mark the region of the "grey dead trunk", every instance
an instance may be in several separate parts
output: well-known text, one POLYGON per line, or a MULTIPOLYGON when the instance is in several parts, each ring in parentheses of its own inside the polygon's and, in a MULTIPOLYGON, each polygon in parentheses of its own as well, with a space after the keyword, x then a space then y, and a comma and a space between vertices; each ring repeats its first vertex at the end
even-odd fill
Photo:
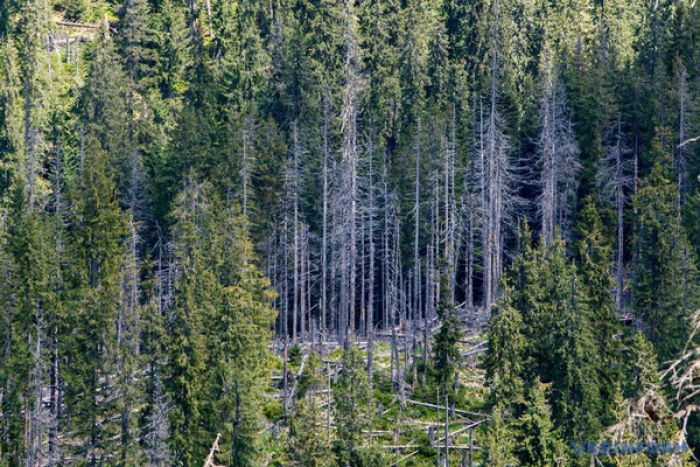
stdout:
POLYGON ((341 131, 343 137, 342 158, 343 163, 342 188, 346 193, 347 205, 343 211, 345 215, 342 221, 347 230, 344 243, 347 250, 345 264, 349 268, 346 287, 346 302, 343 306, 347 313, 345 335, 349 332, 354 333, 356 317, 357 247, 357 167, 358 163, 357 146, 357 133, 359 97, 361 85, 359 73, 360 62, 356 34, 355 17, 352 2, 346 0, 345 5, 346 23, 344 71, 345 85, 343 96, 343 105, 341 119, 342 124, 341 131))
POLYGON ((618 114, 615 129, 612 133, 611 142, 607 147, 605 156, 599 163, 596 182, 601 194, 601 199, 613 205, 617 215, 616 263, 615 268, 616 286, 615 295, 617 308, 621 309, 623 305, 624 281, 624 210, 629 190, 633 189, 635 177, 636 157, 634 161, 629 159, 631 151, 625 143, 625 137, 622 131, 621 115, 618 114))
POLYGON ((572 124, 568 114, 563 87, 560 83, 557 67, 548 56, 549 52, 545 50, 544 55, 543 86, 540 107, 540 121, 541 131, 537 146, 537 159, 536 164, 540 169, 537 186, 540 191, 538 198, 538 211, 541 221, 541 234, 545 245, 550 245, 556 233, 554 227, 559 226, 562 236, 567 234, 568 221, 576 199, 577 182, 576 178, 581 166, 578 160, 579 151, 575 138, 572 124))
POLYGON ((692 154, 691 147, 686 144, 689 135, 693 137, 696 133, 696 128, 690 124, 693 122, 692 116, 695 109, 695 103, 688 89, 688 78, 686 68, 681 64, 681 68, 678 72, 678 99, 679 103, 678 124, 678 137, 679 143, 676 156, 677 186, 678 194, 678 203, 679 207, 684 204, 688 189, 689 159, 692 154))
POLYGON ((293 310, 292 323, 292 339, 293 343, 297 343, 297 334, 299 314, 300 286, 300 222, 299 218, 300 214, 299 209, 299 162, 301 149, 299 143, 299 134, 297 120, 293 125, 293 225, 293 302, 292 306, 293 310))
POLYGON ((322 340, 326 335, 328 304, 328 279, 327 275, 328 265, 328 221, 329 199, 329 117, 329 110, 328 97, 324 88, 324 93, 322 98, 323 120, 322 128, 323 160, 322 177, 323 181, 322 194, 323 199, 322 214, 322 241, 321 264, 321 324, 320 329, 322 340))
POLYGON ((369 161, 368 214, 368 227, 369 231, 368 235, 369 247, 369 280, 367 306, 367 329, 368 351, 368 361, 367 366, 370 384, 371 386, 373 378, 374 336, 374 312, 375 264, 374 224, 375 211, 374 204, 373 162, 374 156, 374 145, 372 133, 370 133, 368 140, 369 161))

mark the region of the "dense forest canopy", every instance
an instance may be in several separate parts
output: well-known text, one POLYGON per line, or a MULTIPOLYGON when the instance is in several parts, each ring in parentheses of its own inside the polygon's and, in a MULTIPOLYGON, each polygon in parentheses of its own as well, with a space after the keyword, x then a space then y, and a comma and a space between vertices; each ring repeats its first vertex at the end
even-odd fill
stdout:
POLYGON ((622 441, 700 447, 700 424, 696 418, 700 277, 700 6, 681 0, 239 0, 4 0, 0 6, 0 466, 246 466, 527 465, 692 466, 692 451, 611 455, 610 446, 622 441), (603 441, 613 444, 576 454, 575 443, 603 441))

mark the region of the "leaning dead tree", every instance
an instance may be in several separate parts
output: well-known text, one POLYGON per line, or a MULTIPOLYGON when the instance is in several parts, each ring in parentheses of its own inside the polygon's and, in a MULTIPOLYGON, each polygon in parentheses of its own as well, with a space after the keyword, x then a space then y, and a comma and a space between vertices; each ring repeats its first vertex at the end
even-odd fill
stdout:
POLYGON ((209 454, 205 460, 204 467, 222 467, 224 466, 219 466, 214 463, 214 457, 216 453, 220 450, 218 443, 222 434, 218 433, 217 432, 217 436, 213 444, 209 454))
POLYGON ((700 402, 697 397, 700 393, 700 346, 697 339, 700 328, 700 309, 691 316, 692 330, 687 343, 680 356, 668 368, 663 375, 671 384, 675 391, 675 398, 681 408, 674 416, 681 421, 681 430, 682 440, 685 439, 687 423, 690 415, 700 409, 700 402))

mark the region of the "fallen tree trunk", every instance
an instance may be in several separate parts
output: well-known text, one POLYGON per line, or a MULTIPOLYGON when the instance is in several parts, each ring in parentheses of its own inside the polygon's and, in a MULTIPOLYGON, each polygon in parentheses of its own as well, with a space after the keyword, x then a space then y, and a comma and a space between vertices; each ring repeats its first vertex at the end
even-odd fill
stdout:
POLYGON ((56 21, 56 24, 59 26, 76 28, 91 29, 98 29, 99 27, 98 25, 92 24, 80 23, 64 21, 56 21))
MULTIPOLYGON (((407 402, 416 405, 423 406, 439 410, 445 410, 446 407, 433 404, 425 403, 413 400, 408 399, 407 402)), ((461 410, 455 409, 454 412, 462 414, 482 417, 486 418, 488 415, 480 413, 472 412, 461 410)))

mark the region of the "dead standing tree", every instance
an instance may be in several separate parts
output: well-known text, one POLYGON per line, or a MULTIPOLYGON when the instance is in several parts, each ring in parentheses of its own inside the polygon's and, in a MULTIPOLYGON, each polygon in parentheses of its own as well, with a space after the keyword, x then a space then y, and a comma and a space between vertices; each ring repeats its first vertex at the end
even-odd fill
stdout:
POLYGON ((510 226, 516 202, 512 188, 514 176, 509 154, 509 142, 505 132, 505 124, 499 112, 500 96, 498 86, 500 74, 500 62, 499 51, 502 38, 499 24, 500 10, 500 0, 494 2, 493 44, 491 52, 490 89, 488 107, 487 111, 480 106, 480 121, 476 144, 479 148, 479 162, 482 220, 483 294, 484 299, 483 303, 488 319, 490 306, 494 301, 503 270, 504 250, 506 229, 510 226))
POLYGON ((576 142, 572 123, 569 117, 566 105, 564 88, 560 83, 557 68, 551 61, 546 50, 543 54, 543 75, 544 79, 540 107, 540 120, 541 132, 537 143, 536 166, 539 170, 536 183, 539 193, 537 200, 538 213, 541 220, 541 234, 545 245, 549 245, 555 235, 555 226, 559 225, 562 230, 566 229, 576 196, 577 183, 576 178, 581 166, 578 160, 579 149, 576 142))
POLYGON ((628 158, 632 151, 625 143, 625 136, 622 131, 621 116, 618 115, 614 134, 607 148, 605 156, 599 164, 596 182, 601 192, 601 199, 611 201, 617 213, 617 244, 616 267, 616 304, 618 309, 622 308, 623 296, 624 264, 624 210, 629 194, 633 187, 634 181, 634 160, 628 158))
POLYGON ((356 34, 356 20, 352 4, 347 0, 345 3, 346 23, 344 71, 345 81, 341 118, 342 150, 342 158, 340 168, 340 193, 343 199, 340 209, 343 243, 341 281, 341 319, 340 340, 345 341, 349 333, 355 333, 355 324, 357 265, 357 171, 358 164, 357 131, 359 108, 359 99, 362 86, 362 79, 359 72, 360 63, 359 50, 356 34))

